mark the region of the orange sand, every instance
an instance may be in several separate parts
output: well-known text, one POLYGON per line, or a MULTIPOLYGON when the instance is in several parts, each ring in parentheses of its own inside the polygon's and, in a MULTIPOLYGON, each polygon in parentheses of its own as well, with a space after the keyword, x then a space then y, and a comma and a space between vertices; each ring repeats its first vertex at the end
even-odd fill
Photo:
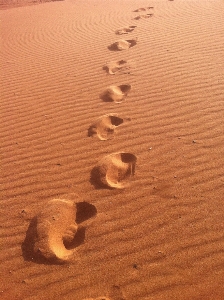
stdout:
MULTIPOLYGON (((68 0, 0 10, 1 58, 1 129, 0 133, 1 153, 1 202, 0 299, 10 300, 93 299, 103 296, 113 300, 182 300, 187 299, 219 300, 224 299, 223 279, 224 275, 224 99, 224 37, 223 0, 79 0, 68 0), (78 259, 65 264, 52 263, 47 260, 36 260, 32 254, 32 230, 36 230, 34 219, 51 199, 67 199, 78 203, 88 202, 95 212, 94 217, 89 213, 91 221, 75 239, 72 246, 78 259), (130 185, 124 189, 97 187, 92 183, 91 173, 95 165, 105 156, 117 152, 131 153, 137 157, 135 172, 130 185), (113 113, 128 122, 117 128, 113 138, 101 141, 96 135, 88 136, 88 129, 100 117, 113 113), (104 102, 100 97, 107 86, 131 85, 131 91, 122 103, 104 102), (118 51, 110 51, 108 47, 119 40, 137 41, 133 47, 125 47, 118 51), (135 17, 148 14, 153 14, 148 17, 135 17)), ((87 217, 88 209, 81 208, 77 218, 81 223, 87 217)))

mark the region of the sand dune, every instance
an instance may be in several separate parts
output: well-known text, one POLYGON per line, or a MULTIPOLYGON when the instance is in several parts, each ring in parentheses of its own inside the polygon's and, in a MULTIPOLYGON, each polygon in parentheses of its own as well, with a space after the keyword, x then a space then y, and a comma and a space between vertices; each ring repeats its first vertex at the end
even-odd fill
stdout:
MULTIPOLYGON (((23 300, 82 299, 138 300, 191 299, 220 300, 224 298, 223 278, 224 274, 224 209, 223 205, 224 185, 224 124, 223 120, 224 110, 223 94, 224 86, 224 53, 223 18, 224 2, 220 0, 151 0, 66 0, 37 5, 7 9, 10 5, 1 5, 0 17, 1 27, 1 107, 0 111, 1 123, 0 135, 1 149, 1 218, 0 285, 1 299, 23 300), (65 204, 58 212, 57 223, 53 222, 57 209, 52 203, 53 199, 65 204), (108 92, 113 101, 103 101, 101 95, 108 92), (130 93, 121 90, 123 85, 131 87, 130 93), (130 160, 122 160, 123 153, 129 153, 130 160), (115 43, 113 52, 107 46, 115 43), (101 166, 96 173, 95 166, 101 166), (44 239, 46 233, 50 238, 44 239)), ((24 1, 13 2, 15 6, 28 3, 24 1)))

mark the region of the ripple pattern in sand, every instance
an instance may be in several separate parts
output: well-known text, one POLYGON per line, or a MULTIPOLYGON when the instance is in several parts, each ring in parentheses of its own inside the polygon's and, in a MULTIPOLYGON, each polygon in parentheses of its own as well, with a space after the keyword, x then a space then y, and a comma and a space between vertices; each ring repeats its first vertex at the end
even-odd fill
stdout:
POLYGON ((223 257, 223 163, 223 112, 223 30, 222 19, 223 3, 208 1, 203 5, 198 1, 164 1, 154 3, 153 17, 145 20, 133 21, 135 8, 148 6, 147 2, 124 1, 118 6, 114 5, 114 1, 105 1, 92 12, 94 1, 85 1, 85 3, 63 3, 45 4, 53 10, 51 16, 43 6, 1 12, 3 41, 1 62, 4 69, 1 82, 1 112, 2 128, 0 133, 2 149, 1 210, 2 240, 5 247, 1 252, 1 268, 8 277, 4 287, 6 299, 47 299, 49 288, 53 290, 52 296, 60 295, 60 299, 95 297, 102 294, 116 281, 128 299, 142 299, 149 297, 156 299, 172 299, 181 294, 183 299, 195 298, 203 294, 206 300, 213 291, 215 299, 222 299, 223 257), (21 255, 21 245, 30 220, 48 200, 76 192, 97 207, 98 215, 87 233, 84 244, 79 247, 78 252, 82 257, 82 261, 56 272, 48 265, 28 264, 21 255), (89 181, 89 174, 99 157, 121 150, 127 152, 131 151, 138 156, 138 166, 133 187, 122 192, 115 190, 95 190, 89 181), (86 137, 86 130, 96 117, 115 112, 113 103, 100 101, 99 95, 106 86, 119 85, 126 81, 133 87, 128 100, 116 105, 116 113, 124 118, 132 118, 125 130, 120 130, 115 139, 106 141, 103 147, 99 147, 99 140, 86 137), (137 25, 134 31, 128 34, 128 39, 138 38, 138 44, 130 51, 110 53, 106 46, 116 40, 115 30, 131 25, 137 25), (107 62, 130 59, 137 61, 133 74, 105 74, 101 67, 107 62), (86 17, 81 14, 84 8, 86 17))

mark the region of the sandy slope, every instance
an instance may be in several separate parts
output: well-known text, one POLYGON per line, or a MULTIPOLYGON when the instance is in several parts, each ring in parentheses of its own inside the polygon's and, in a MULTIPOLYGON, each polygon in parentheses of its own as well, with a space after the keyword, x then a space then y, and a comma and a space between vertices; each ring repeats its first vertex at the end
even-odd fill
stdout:
POLYGON ((224 208, 223 204, 224 186, 224 124, 223 120, 224 112, 223 92, 224 88, 224 29, 223 18, 224 2, 220 0, 156 0, 149 1, 141 0, 70 0, 1 11, 1 169, 1 228, 0 275, 3 279, 0 284, 1 299, 61 299, 80 299, 107 296, 112 300, 156 299, 223 299, 224 253, 224 208), (48 201, 56 198, 88 203, 79 206, 77 220, 81 223, 89 218, 73 245, 77 251, 75 260, 69 264, 51 264, 47 260, 35 259, 30 252, 35 218, 48 201), (114 152, 126 152, 134 154, 137 158, 135 173, 130 186, 125 189, 98 188, 91 178, 91 171, 103 157, 114 152), (113 139, 101 141, 97 135, 88 136, 89 127, 99 118, 108 114, 115 114, 127 121, 116 127, 113 139), (103 101, 100 96, 110 85, 120 86, 125 84, 131 85, 131 91, 121 103, 103 101), (115 75, 108 74, 103 65, 124 60, 129 63, 129 67, 117 70, 115 75), (133 40, 137 38, 137 43, 131 48, 124 40, 118 45, 125 45, 125 50, 107 48, 120 39, 133 40), (150 11, 132 12, 150 6, 154 6, 152 17, 133 20, 137 16, 146 14, 150 11), (116 30, 136 26, 133 31, 123 35, 115 35, 116 30), (89 212, 89 204, 95 213, 89 212))

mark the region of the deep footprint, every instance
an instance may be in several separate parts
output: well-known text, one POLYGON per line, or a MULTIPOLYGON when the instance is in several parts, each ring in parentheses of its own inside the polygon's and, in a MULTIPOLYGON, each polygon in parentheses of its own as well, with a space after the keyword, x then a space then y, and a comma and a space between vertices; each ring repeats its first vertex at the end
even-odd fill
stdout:
POLYGON ((140 15, 135 17, 134 20, 147 19, 153 16, 153 14, 147 14, 145 15, 140 15))
POLYGON ((119 40, 107 47, 111 51, 119 51, 126 50, 136 45, 137 43, 137 39, 128 40, 124 40, 123 39, 119 40))
POLYGON ((92 136, 97 135, 97 137, 101 140, 105 140, 112 139, 114 136, 114 132, 116 128, 124 122, 124 119, 120 118, 119 118, 117 114, 109 114, 101 117, 93 124, 90 127, 88 131, 88 136, 92 136))
POLYGON ((92 205, 86 202, 76 203, 70 200, 58 199, 53 199, 48 202, 36 218, 36 224, 33 249, 34 256, 38 257, 42 257, 51 262, 67 262, 73 260, 76 256, 76 248, 84 239, 84 233, 85 227, 82 227, 84 223, 78 224, 87 218, 82 216, 84 211, 85 215, 90 218, 96 214, 96 208, 92 205))
POLYGON ((91 176, 91 180, 94 185, 99 187, 102 186, 107 186, 111 188, 123 189, 129 186, 130 181, 131 177, 135 175, 135 167, 137 159, 138 158, 134 155, 130 153, 117 152, 119 153, 114 153, 106 156, 96 165, 92 171, 91 176))
POLYGON ((115 32, 117 35, 128 34, 128 33, 133 31, 137 26, 130 26, 128 27, 122 28, 115 31, 115 32))
POLYGON ((121 103, 127 96, 131 89, 131 85, 127 84, 125 85, 113 86, 109 86, 100 96, 101 99, 105 102, 110 102, 121 103))

